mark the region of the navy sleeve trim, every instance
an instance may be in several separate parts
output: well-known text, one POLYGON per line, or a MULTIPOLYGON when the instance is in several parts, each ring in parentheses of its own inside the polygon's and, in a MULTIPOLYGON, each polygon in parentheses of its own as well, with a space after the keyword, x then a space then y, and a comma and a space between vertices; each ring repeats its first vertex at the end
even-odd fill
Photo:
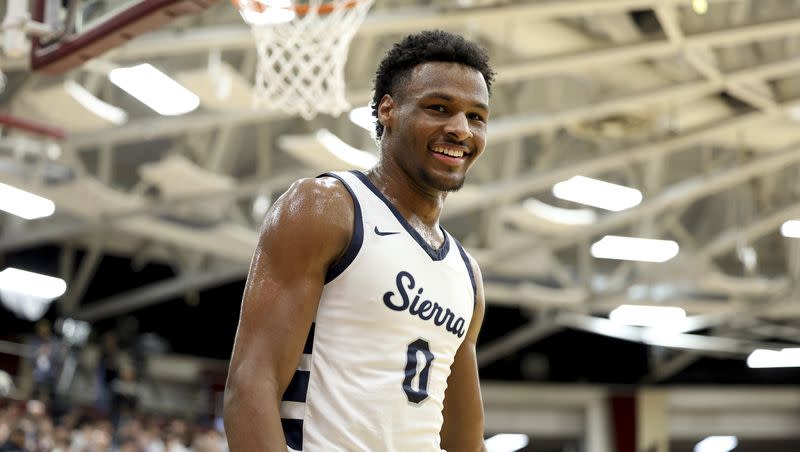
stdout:
POLYGON ((301 402, 305 402, 307 396, 309 380, 310 380, 310 371, 306 371, 296 370, 282 397, 281 401, 301 402))
POLYGON ((477 290, 476 281, 472 265, 469 258, 466 253, 462 246, 457 240, 453 238, 453 239, 456 244, 460 254, 466 266, 469 275, 470 281, 472 285, 474 298, 474 303, 478 302, 477 301, 477 290))
POLYGON ((301 451, 303 450, 303 420, 295 419, 281 419, 281 423, 286 442, 286 444, 294 450, 301 451))
POLYGON ((307 337, 306 344, 305 342, 303 353, 306 354, 310 354, 313 352, 313 348, 315 329, 315 322, 312 322, 307 337))
POLYGON ((348 268, 358 254, 363 243, 364 234, 361 207, 355 194, 349 185, 338 175, 334 173, 326 173, 317 177, 323 177, 327 176, 335 178, 341 182, 347 190, 353 200, 354 208, 354 221, 353 234, 347 248, 344 253, 328 270, 325 277, 325 284, 329 283, 335 279, 348 268))

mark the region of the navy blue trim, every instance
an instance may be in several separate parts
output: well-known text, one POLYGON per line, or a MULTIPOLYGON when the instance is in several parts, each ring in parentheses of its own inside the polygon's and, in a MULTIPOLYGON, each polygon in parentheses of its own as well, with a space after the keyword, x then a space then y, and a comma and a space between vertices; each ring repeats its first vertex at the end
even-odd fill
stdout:
POLYGON ((303 420, 297 419, 281 419, 281 423, 286 442, 286 444, 294 450, 298 451, 302 451, 303 445, 303 420))
POLYGON ((328 268, 325 277, 325 284, 327 284, 335 279, 346 270, 356 257, 363 243, 364 234, 361 207, 355 194, 346 182, 338 175, 329 172, 316 177, 322 177, 326 176, 333 177, 340 181, 348 191, 353 201, 354 209, 354 223, 353 234, 347 248, 342 256, 328 268))
POLYGON ((305 342, 303 353, 306 354, 311 354, 313 350, 313 343, 315 331, 315 322, 312 322, 307 337, 306 344, 305 342))
POLYGON ((294 375, 282 397, 281 401, 302 402, 306 401, 307 392, 310 376, 310 371, 305 371, 297 370, 294 375))
POLYGON ((358 171, 351 171, 351 173, 358 177, 366 187, 370 189, 390 210, 399 222, 409 234, 423 249, 434 261, 441 261, 446 257, 449 251, 450 245, 447 234, 441 226, 439 226, 445 239, 442 245, 437 249, 432 248, 428 242, 424 240, 421 236, 407 221, 397 209, 374 184, 370 181, 366 175, 358 171))
POLYGON ((454 240, 457 246, 460 254, 466 266, 469 275, 473 290, 474 299, 474 303, 478 302, 477 301, 477 290, 476 281, 472 265, 469 258, 466 253, 461 244, 455 239, 454 240))

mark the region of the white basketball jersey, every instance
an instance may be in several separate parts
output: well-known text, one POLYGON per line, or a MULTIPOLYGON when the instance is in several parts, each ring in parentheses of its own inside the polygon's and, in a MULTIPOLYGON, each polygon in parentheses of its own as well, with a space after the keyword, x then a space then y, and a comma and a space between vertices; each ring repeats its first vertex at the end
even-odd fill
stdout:
POLYGON ((475 279, 466 254, 458 242, 442 229, 446 240, 438 250, 431 248, 364 174, 357 172, 327 173, 341 181, 351 194, 355 208, 354 230, 350 245, 341 259, 330 268, 300 365, 285 393, 281 405, 282 422, 289 451, 323 452, 416 452, 441 451, 439 434, 443 421, 442 411, 447 380, 454 357, 468 330, 475 302, 475 279))

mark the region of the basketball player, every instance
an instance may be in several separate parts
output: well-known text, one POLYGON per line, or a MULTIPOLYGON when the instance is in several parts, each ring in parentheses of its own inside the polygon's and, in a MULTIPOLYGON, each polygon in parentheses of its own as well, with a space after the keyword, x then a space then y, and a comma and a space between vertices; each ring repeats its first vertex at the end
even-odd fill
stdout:
POLYGON ((468 170, 484 150, 489 112, 488 101, 493 74, 485 50, 459 36, 437 30, 407 36, 389 51, 377 70, 373 108, 380 147, 380 162, 367 172, 332 173, 296 182, 273 206, 265 219, 244 293, 240 321, 231 360, 225 396, 224 419, 231 451, 382 452, 483 451, 483 410, 474 348, 485 309, 480 271, 458 242, 438 224, 447 193, 461 188, 468 170))

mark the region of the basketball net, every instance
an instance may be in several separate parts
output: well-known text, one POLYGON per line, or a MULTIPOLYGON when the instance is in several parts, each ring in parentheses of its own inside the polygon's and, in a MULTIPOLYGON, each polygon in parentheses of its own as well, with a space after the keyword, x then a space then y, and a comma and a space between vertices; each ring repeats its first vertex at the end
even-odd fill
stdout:
POLYGON ((336 116, 351 108, 345 97, 344 71, 350 43, 366 15, 374 0, 310 0, 305 4, 293 6, 290 0, 232 0, 239 9, 245 21, 251 26, 256 45, 258 57, 254 89, 255 105, 259 108, 284 110, 288 114, 310 119, 321 112, 336 116))

